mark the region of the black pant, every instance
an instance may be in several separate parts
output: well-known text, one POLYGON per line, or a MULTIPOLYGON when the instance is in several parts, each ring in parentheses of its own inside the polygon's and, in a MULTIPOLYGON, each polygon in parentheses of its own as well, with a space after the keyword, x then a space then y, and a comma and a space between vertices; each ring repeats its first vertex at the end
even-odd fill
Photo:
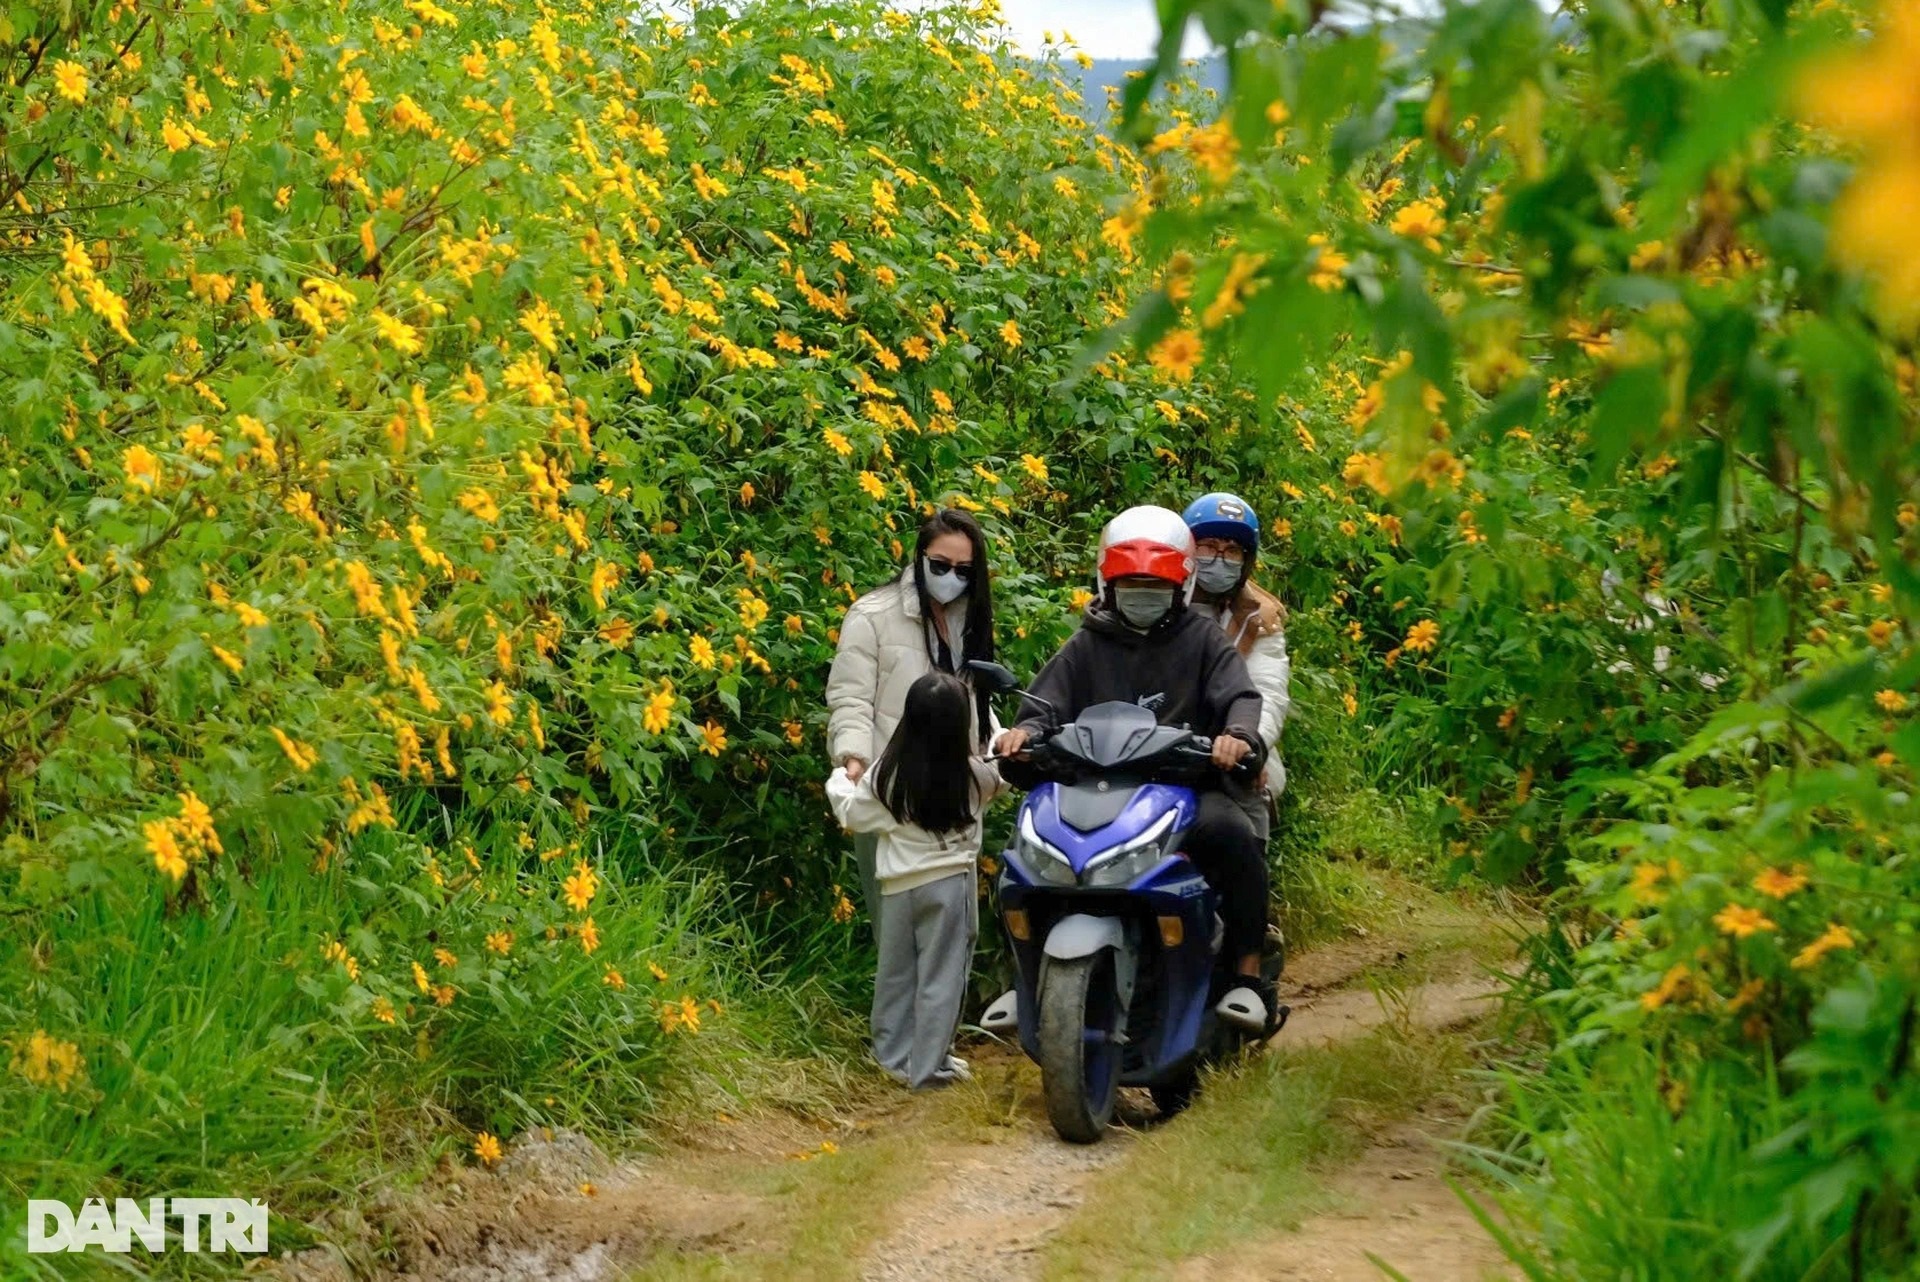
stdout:
POLYGON ((1261 954, 1265 944, 1269 883, 1264 846, 1244 805, 1223 789, 1210 789, 1199 794, 1199 817, 1186 839, 1186 854, 1218 895, 1224 930, 1224 953, 1235 968, 1242 957, 1261 954))

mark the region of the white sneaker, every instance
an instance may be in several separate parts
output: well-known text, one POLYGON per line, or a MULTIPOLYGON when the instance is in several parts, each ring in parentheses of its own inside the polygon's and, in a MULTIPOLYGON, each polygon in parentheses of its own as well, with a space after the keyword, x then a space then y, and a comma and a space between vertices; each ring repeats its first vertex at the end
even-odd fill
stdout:
POLYGON ((967 1060, 949 1053, 943 1065, 942 1074, 956 1081, 966 1082, 971 1080, 971 1071, 967 1060))
POLYGON ((1252 987, 1240 986, 1229 991, 1215 1007, 1216 1012, 1224 1021, 1245 1032, 1258 1035, 1265 1032, 1268 1020, 1268 1012, 1264 1001, 1252 987))

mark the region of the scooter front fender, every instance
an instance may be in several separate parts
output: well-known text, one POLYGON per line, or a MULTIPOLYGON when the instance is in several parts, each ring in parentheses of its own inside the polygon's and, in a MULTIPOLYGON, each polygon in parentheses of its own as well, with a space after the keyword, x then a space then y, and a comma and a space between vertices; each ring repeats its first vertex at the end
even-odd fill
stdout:
POLYGON ((1042 975, 1050 963, 1088 958, 1110 949, 1113 954, 1113 977, 1120 1010, 1116 1032, 1124 1038, 1135 986, 1138 961, 1137 948, 1128 938, 1126 926, 1120 918, 1082 914, 1069 914, 1059 919, 1048 933, 1043 948, 1042 975))
POLYGON ((1068 960, 1091 956, 1105 948, 1121 949, 1125 941, 1121 919, 1087 914, 1070 914, 1059 919, 1048 933, 1044 945, 1044 955, 1051 959, 1068 960))

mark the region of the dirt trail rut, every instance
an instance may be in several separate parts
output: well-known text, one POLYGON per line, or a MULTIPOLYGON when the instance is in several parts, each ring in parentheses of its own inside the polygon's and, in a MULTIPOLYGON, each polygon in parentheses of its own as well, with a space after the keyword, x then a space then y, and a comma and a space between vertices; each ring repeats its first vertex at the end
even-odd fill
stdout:
POLYGON ((969 1279, 975 1282, 1011 1282, 1038 1276, 1039 1252, 1084 1199, 1091 1175, 1124 1160, 1133 1135, 1119 1127, 1099 1145, 1067 1145, 1055 1138, 1041 1115, 1004 1142, 956 1147, 927 1155, 935 1173, 923 1202, 899 1226, 873 1245, 860 1269, 864 1282, 917 1282, 934 1279, 969 1279))
MULTIPOLYGON (((778 1118, 710 1128, 689 1144, 661 1157, 613 1163, 577 1136, 523 1136, 498 1171, 448 1170, 430 1205, 376 1204, 335 1224, 343 1237, 385 1242, 383 1267, 367 1249, 353 1259, 332 1248, 302 1254, 278 1269, 285 1282, 626 1282, 662 1259, 684 1254, 716 1262, 688 1277, 797 1277, 792 1267, 773 1267, 792 1217, 756 1176, 798 1158, 831 1160, 835 1148, 929 1122, 928 1102, 895 1096, 867 1115, 833 1124, 778 1118)), ((1145 1093, 1125 1092, 1117 1125, 1098 1146, 1068 1146, 1052 1136, 1030 1080, 1033 1070, 1015 1052, 989 1045, 972 1051, 979 1108, 1003 1115, 962 1135, 949 1125, 911 1152, 905 1214, 864 1244, 855 1272, 865 1282, 1024 1282, 1041 1277, 1045 1247, 1085 1201, 1098 1174, 1125 1161, 1155 1117, 1145 1093)), ((1285 1231, 1179 1264, 1172 1274, 1183 1282, 1362 1282, 1384 1277, 1365 1257, 1372 1250, 1421 1282, 1470 1282, 1502 1276, 1498 1253, 1440 1177, 1445 1161, 1427 1129, 1415 1123, 1384 1137, 1328 1180, 1336 1208, 1285 1231)), ((1480 1018, 1496 985, 1461 955, 1405 989, 1359 982, 1406 959, 1389 941, 1351 940, 1297 958, 1281 988, 1294 1013, 1277 1040, 1281 1047, 1324 1046, 1393 1022, 1430 1029, 1459 1028, 1480 1018)))

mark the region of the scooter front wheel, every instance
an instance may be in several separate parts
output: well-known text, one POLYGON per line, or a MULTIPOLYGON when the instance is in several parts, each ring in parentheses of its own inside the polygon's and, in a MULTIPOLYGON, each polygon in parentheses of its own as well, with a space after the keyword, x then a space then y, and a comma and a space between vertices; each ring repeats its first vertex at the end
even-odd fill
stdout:
POLYGON ((1037 1037, 1045 1101, 1050 1121, 1062 1139, 1076 1143, 1092 1143, 1100 1140, 1114 1113, 1120 1076, 1121 1048, 1118 1037, 1120 1014, 1112 951, 1105 948, 1087 957, 1050 960, 1039 992, 1037 1037))

